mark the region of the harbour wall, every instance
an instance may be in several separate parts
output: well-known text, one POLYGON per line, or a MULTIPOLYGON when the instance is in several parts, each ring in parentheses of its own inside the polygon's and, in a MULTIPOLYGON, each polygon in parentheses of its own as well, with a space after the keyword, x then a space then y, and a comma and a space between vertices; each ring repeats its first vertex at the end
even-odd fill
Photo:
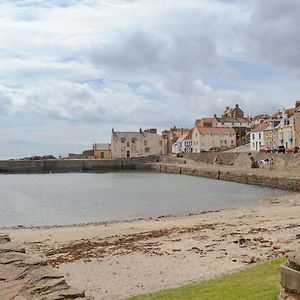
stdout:
POLYGON ((154 164, 142 164, 137 167, 138 169, 149 170, 159 172, 167 173, 182 174, 203 177, 208 178, 228 181, 247 184, 256 185, 287 190, 290 190, 300 192, 300 178, 294 177, 285 177, 270 175, 264 175, 253 172, 244 172, 236 170, 232 170, 220 171, 213 169, 204 168, 181 165, 153 163, 154 164))
MULTIPOLYGON (((237 168, 251 168, 251 162, 250 158, 249 153, 234 153, 224 152, 216 153, 210 152, 208 153, 189 153, 183 154, 184 158, 189 159, 196 161, 205 163, 210 164, 231 165, 237 168)), ((268 153, 256 152, 251 154, 254 159, 258 161, 268 159, 273 161, 272 165, 272 169, 275 170, 296 171, 300 171, 300 153, 268 153)))
POLYGON ((167 163, 182 163, 182 160, 178 160, 172 157, 156 156, 151 156, 151 157, 120 159, 98 160, 100 159, 68 159, 34 160, 0 160, 0 173, 28 173, 73 172, 95 172, 119 170, 126 170, 135 169, 137 165, 148 163, 160 162, 167 163))

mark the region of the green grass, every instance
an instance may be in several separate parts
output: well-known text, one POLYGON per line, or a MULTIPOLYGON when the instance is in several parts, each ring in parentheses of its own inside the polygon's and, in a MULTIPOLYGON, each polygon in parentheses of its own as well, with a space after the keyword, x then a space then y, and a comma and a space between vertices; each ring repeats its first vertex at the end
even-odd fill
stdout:
POLYGON ((154 293, 134 297, 130 300, 167 300, 171 299, 196 300, 258 300, 277 300, 279 295, 280 290, 279 273, 281 264, 285 262, 284 258, 274 260, 252 267, 233 274, 221 276, 216 279, 202 282, 197 284, 189 285, 174 289, 165 290, 154 293))

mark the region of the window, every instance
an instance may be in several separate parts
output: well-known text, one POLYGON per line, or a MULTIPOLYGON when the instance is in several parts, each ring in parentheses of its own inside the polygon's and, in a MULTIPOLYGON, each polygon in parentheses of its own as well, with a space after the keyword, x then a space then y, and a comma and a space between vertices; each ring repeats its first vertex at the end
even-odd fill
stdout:
POLYGON ((130 145, 130 142, 127 142, 127 147, 131 146, 130 145))
POLYGON ((126 139, 127 138, 121 138, 121 143, 125 143, 126 139))
POLYGON ((104 157, 104 152, 100 152, 100 158, 103 159, 104 157))
POLYGON ((131 141, 133 144, 136 142, 136 138, 132 138, 131 141))
POLYGON ((259 139, 261 139, 261 133, 259 133, 259 139))
POLYGON ((252 135, 252 139, 254 140, 255 139, 255 135, 253 133, 252 135))
POLYGON ((144 146, 147 146, 148 142, 147 144, 147 140, 144 140, 144 146))
POLYGON ((146 153, 149 153, 150 152, 150 148, 146 147, 145 150, 146 153))
POLYGON ((161 139, 159 142, 159 146, 162 146, 163 145, 163 141, 161 139))
POLYGON ((121 150, 122 152, 125 151, 125 147, 121 147, 121 150))

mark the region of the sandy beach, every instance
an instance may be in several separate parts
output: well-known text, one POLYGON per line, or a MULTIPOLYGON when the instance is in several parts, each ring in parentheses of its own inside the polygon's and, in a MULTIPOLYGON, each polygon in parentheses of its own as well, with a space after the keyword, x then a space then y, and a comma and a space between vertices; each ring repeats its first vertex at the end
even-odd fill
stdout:
POLYGON ((300 194, 293 193, 286 196, 266 200, 263 204, 252 208, 243 208, 211 212, 185 216, 163 216, 158 218, 96 224, 76 225, 61 227, 6 229, 2 229, 0 233, 8 233, 13 242, 20 243, 25 246, 28 253, 37 254, 46 258, 48 264, 58 269, 65 277, 69 285, 85 290, 87 296, 92 296, 96 299, 123 299, 134 295, 167 288, 180 286, 184 284, 196 282, 240 269, 250 265, 283 255, 293 249, 299 248, 300 236, 300 194))

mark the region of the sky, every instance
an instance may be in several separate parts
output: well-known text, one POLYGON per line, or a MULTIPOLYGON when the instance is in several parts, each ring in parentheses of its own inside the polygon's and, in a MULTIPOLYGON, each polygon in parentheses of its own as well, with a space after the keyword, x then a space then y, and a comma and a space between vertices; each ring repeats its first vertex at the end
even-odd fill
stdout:
POLYGON ((0 0, 0 157, 14 157, 46 154, 63 155, 88 149, 96 142, 109 142, 112 128, 118 131, 146 129, 152 126, 161 130, 172 126, 193 128, 195 118, 211 116, 215 113, 220 115, 226 106, 233 106, 238 102, 247 115, 252 116, 261 113, 272 113, 283 107, 292 107, 296 99, 300 98, 300 41, 299 37, 300 19, 300 0, 96 0, 0 0))

